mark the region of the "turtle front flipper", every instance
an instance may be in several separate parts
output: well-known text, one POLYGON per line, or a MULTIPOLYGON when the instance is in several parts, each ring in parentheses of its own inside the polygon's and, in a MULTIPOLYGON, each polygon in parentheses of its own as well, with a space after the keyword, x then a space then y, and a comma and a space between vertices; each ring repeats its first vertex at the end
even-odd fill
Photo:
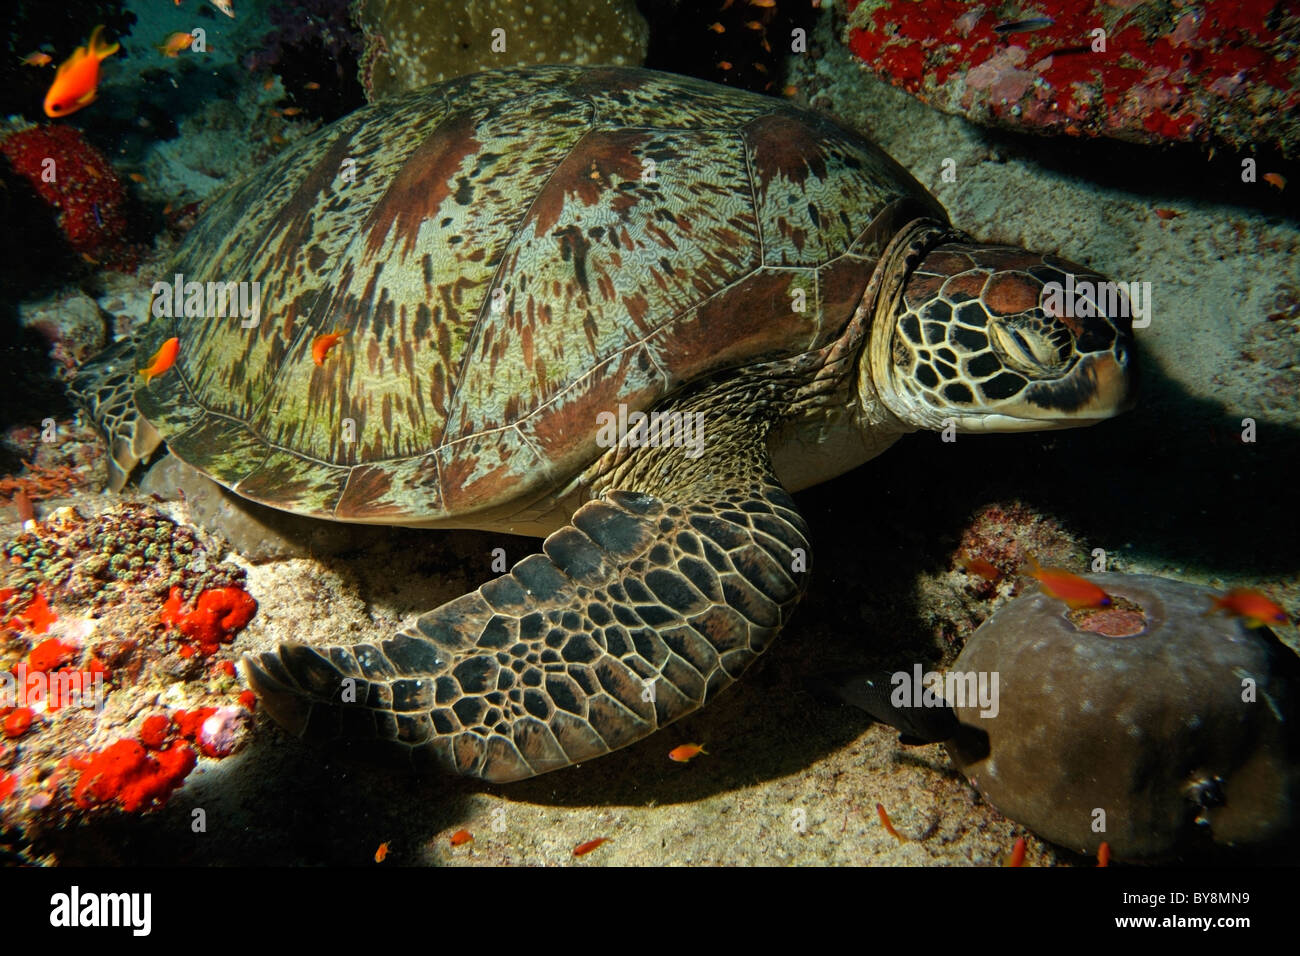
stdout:
POLYGON ((700 707, 748 667, 784 625, 807 584, 808 533, 792 499, 776 480, 761 441, 691 459, 679 448, 638 450, 632 457, 646 459, 633 490, 616 490, 579 508, 568 525, 546 538, 542 552, 522 560, 508 573, 423 616, 396 637, 374 644, 319 649, 290 642, 256 660, 245 657, 246 674, 270 715, 285 728, 305 738, 361 737, 392 741, 455 772, 496 782, 513 781, 587 760, 629 745, 700 707))
POLYGON ((69 391, 103 435, 108 445, 109 488, 114 491, 121 491, 135 467, 157 449, 162 440, 156 429, 139 413, 134 398, 135 389, 139 383, 136 364, 138 338, 129 337, 118 341, 86 363, 71 380, 69 391))

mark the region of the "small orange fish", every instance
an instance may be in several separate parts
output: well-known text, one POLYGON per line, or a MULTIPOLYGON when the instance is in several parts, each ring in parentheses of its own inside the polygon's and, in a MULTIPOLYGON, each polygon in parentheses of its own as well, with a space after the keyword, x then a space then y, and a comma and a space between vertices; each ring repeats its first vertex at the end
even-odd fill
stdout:
POLYGON ((877 812, 882 825, 889 834, 901 842, 905 839, 894 827, 885 809, 881 803, 877 802, 876 807, 877 812))
POLYGON ((474 838, 468 830, 462 829, 455 832, 450 838, 450 846, 456 847, 472 841, 474 838))
POLYGON ((37 51, 30 54, 21 60, 22 65, 36 66, 41 67, 49 65, 53 60, 49 54, 42 51, 37 51))
POLYGON ((601 837, 583 843, 574 848, 573 853, 573 857, 582 856, 594 850, 603 844, 608 842, 608 838, 601 837))
POLYGON ((1108 867, 1110 858, 1110 848, 1108 842, 1104 841, 1099 845, 1097 856, 1098 861, 1097 865, 1099 868, 1104 867, 1108 867))
POLYGON ((721 34, 725 32, 725 27, 719 22, 715 22, 706 28, 718 34, 721 34))
POLYGON ((1060 568, 1044 568, 1039 565, 1036 559, 1030 556, 1030 574, 1039 581, 1045 593, 1064 602, 1073 610, 1088 607, 1107 607, 1112 603, 1111 598, 1097 585, 1078 575, 1060 568))
POLYGON ((687 763, 695 757, 701 754, 708 755, 702 744, 684 744, 675 748, 668 753, 669 759, 681 763, 687 763))
POLYGON ((1153 210, 1158 217, 1162 220, 1170 220, 1179 216, 1179 214, 1176 210, 1160 207, 1153 210))
POLYGON ((314 340, 312 346, 312 355, 314 363, 318 366, 322 366, 329 351, 335 346, 345 333, 339 332, 318 335, 314 340))
POLYGON ((1203 613, 1208 616, 1222 610, 1229 615, 1244 618, 1243 623, 1251 629, 1275 623, 1280 624, 1288 624, 1288 616, 1282 608, 1261 592, 1246 588, 1234 588, 1222 597, 1214 598, 1211 607, 1203 613))
POLYGON ((957 559, 957 564, 969 573, 993 582, 998 581, 1002 576, 1002 572, 992 563, 981 557, 962 556, 957 559))
POLYGON ((315 81, 310 81, 304 84, 304 89, 311 90, 319 90, 321 87, 320 83, 315 81))
POLYGON ((304 111, 300 108, 291 106, 283 109, 280 113, 281 116, 288 117, 292 117, 300 114, 304 111))
POLYGON ((726 71, 732 69, 732 65, 729 61, 720 61, 715 65, 720 69, 726 71))
POLYGON ((1274 187, 1280 192, 1284 190, 1287 184, 1286 178, 1278 173, 1269 172, 1262 175, 1262 177, 1265 182, 1274 187))
POLYGON ((140 370, 139 374, 144 377, 146 384, 159 375, 163 374, 173 366, 179 350, 179 340, 176 336, 165 341, 151 359, 150 365, 144 369, 140 370))
POLYGON ((755 20, 744 22, 745 27, 752 30, 762 30, 764 25, 760 22, 755 20))
POLYGON ((44 100, 45 115, 55 118, 66 116, 92 103, 96 97, 100 62, 120 49, 118 43, 106 44, 99 38, 104 26, 95 26, 86 47, 78 47, 70 57, 59 66, 54 80, 44 100))
POLYGON ((390 846, 389 842, 387 841, 381 843, 375 852, 374 859, 376 863, 382 863, 388 854, 390 846))
POLYGON ((1027 843, 1024 837, 1019 837, 1014 845, 1009 858, 1006 864, 1009 867, 1021 867, 1024 861, 1027 843))
POLYGON ((266 90, 270 90, 274 85, 274 77, 267 77, 264 81, 262 89, 266 90))
POLYGON ((128 178, 137 183, 143 183, 147 181, 143 174, 136 172, 128 173, 128 178))
POLYGON ((192 43, 194 38, 190 33, 176 32, 169 35, 162 45, 156 47, 165 57, 174 58, 182 51, 188 49, 192 43))
POLYGON ((771 8, 776 6, 776 0, 749 0, 749 5, 762 8, 771 8))

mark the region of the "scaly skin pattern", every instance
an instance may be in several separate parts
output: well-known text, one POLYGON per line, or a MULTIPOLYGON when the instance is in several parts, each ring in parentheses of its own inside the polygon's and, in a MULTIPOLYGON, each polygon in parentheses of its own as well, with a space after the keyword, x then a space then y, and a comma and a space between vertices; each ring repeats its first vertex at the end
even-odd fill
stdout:
POLYGON ((291 732, 316 741, 344 737, 386 741, 408 752, 413 761, 496 782, 514 781, 620 749, 695 710, 741 675, 784 625, 805 588, 810 560, 806 526, 790 496, 773 477, 764 442, 772 420, 752 392, 729 380, 673 404, 673 411, 705 411, 714 428, 704 455, 692 459, 683 448, 642 448, 630 455, 608 479, 620 487, 580 507, 569 525, 545 539, 543 550, 477 590, 420 617, 414 625, 387 641, 323 649, 290 643, 243 665, 270 716, 291 732))
POLYGON ((805 352, 838 338, 856 306, 882 250, 901 224, 921 215, 946 222, 944 211, 900 166, 870 143, 814 114, 771 99, 642 69, 548 67, 468 76, 359 111, 290 149, 254 177, 224 194, 191 233, 170 270, 191 282, 261 282, 261 316, 255 328, 223 316, 155 318, 141 338, 138 355, 146 358, 167 337, 180 337, 180 354, 172 371, 137 390, 137 404, 177 455, 245 497, 298 513, 374 523, 445 523, 560 488, 597 458, 595 415, 623 404, 640 411, 713 371, 805 352), (312 341, 336 330, 344 334, 320 367, 311 360, 312 341))

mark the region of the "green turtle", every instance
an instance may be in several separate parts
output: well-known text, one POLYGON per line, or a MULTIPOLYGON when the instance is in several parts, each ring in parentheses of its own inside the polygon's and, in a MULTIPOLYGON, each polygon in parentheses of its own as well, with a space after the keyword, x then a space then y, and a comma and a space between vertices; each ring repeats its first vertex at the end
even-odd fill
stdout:
POLYGON ((791 493, 863 464, 910 430, 952 428, 957 434, 1091 425, 1130 406, 1134 391, 1130 324, 1080 295, 1081 309, 1050 291, 1103 280, 1086 268, 1016 248, 980 244, 951 226, 941 205, 881 149, 815 113, 775 100, 652 70, 555 66, 463 76, 354 113, 294 146, 215 202, 184 242, 137 343, 129 367, 101 363, 79 386, 110 437, 119 480, 158 443, 239 495, 283 510, 339 521, 545 534, 540 553, 393 634, 344 648, 287 643, 243 664, 268 714, 289 731, 312 739, 348 737, 388 742, 418 761, 492 781, 514 781, 618 750, 697 709, 744 672, 788 621, 808 582, 812 543, 791 493), (249 319, 228 316, 197 283, 260 283, 260 310, 249 319), (169 337, 180 340, 175 366, 143 385, 134 375, 169 337))

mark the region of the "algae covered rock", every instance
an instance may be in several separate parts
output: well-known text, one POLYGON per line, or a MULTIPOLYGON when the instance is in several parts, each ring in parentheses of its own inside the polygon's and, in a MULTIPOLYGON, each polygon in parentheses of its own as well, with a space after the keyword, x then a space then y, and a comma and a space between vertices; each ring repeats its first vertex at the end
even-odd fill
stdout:
POLYGON ((1300 688, 1300 659, 1265 628, 1249 630, 1236 618, 1206 616, 1214 591, 1150 575, 1088 575, 1113 597, 1109 608, 1072 611, 1044 592, 1030 593, 1003 607, 976 631, 954 665, 955 672, 998 675, 998 705, 985 717, 973 701, 955 707, 962 729, 947 746, 957 766, 998 810, 1054 843, 1091 854, 1106 840, 1117 860, 1151 860, 1194 857, 1231 847, 1269 853, 1295 838, 1300 785, 1297 693, 1300 688))
POLYGON ((483 70, 544 64, 617 65, 636 66, 643 63, 648 42, 648 27, 632 0, 595 0, 577 5, 515 0, 484 0, 470 4, 429 4, 413 0, 357 0, 352 10, 367 39, 358 77, 372 102, 436 82, 483 70))

